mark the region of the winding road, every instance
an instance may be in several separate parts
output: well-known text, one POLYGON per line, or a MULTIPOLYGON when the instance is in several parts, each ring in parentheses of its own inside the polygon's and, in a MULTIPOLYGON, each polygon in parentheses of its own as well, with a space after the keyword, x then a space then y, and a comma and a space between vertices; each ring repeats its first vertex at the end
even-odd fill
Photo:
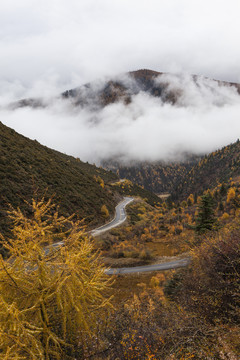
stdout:
POLYGON ((124 197, 124 200, 119 203, 116 207, 115 211, 115 215, 114 219, 110 222, 98 228, 93 230, 90 232, 92 236, 97 236, 105 232, 122 224, 126 221, 127 217, 125 207, 129 204, 133 201, 134 201, 134 198, 128 197, 124 197))
MULTIPOLYGON (((154 271, 160 271, 178 268, 187 266, 190 262, 190 258, 185 258, 163 263, 141 266, 131 267, 115 268, 105 269, 105 273, 109 275, 121 275, 133 273, 138 273, 154 271)), ((124 197, 124 200, 122 201, 116 206, 114 219, 110 222, 100 227, 89 232, 93 237, 98 236, 111 229, 121 225, 126 221, 127 217, 126 210, 126 206, 135 200, 131 197, 124 197)), ((50 246, 57 247, 64 245, 65 244, 61 241, 50 246)), ((49 250, 47 246, 46 252, 47 254, 49 250)))
MULTIPOLYGON (((131 267, 115 268, 106 269, 105 273, 109 275, 121 275, 125 274, 155 271, 159 271, 178 268, 187 266, 190 262, 190 258, 186 258, 173 261, 157 264, 148 265, 144 266, 131 267)), ((125 209, 127 205, 134 201, 134 198, 129 197, 125 197, 123 201, 119 203, 116 207, 115 218, 110 222, 90 232, 92 236, 97 236, 118 226, 124 223, 127 218, 126 209, 125 209)))
POLYGON ((187 266, 190 262, 190 258, 185 258, 183 259, 177 260, 169 262, 157 264, 148 265, 144 266, 131 267, 119 268, 111 268, 106 270, 105 273, 109 275, 121 275, 134 273, 138 273, 156 271, 160 271, 178 268, 187 266))

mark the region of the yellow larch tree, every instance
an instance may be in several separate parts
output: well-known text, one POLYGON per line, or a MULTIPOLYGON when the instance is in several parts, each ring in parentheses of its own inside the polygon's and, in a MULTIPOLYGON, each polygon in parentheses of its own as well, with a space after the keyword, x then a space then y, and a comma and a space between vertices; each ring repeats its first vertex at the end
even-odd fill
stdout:
POLYGON ((235 194, 235 189, 231 187, 230 188, 228 191, 227 196, 227 203, 229 203, 235 198, 236 192, 235 194))
POLYGON ((22 211, 13 209, 9 215, 14 223, 12 239, 2 239, 4 247, 9 251, 9 257, 7 261, 0 257, 0 347, 1 359, 9 360, 15 359, 50 360, 83 359, 87 339, 91 339, 96 329, 96 319, 100 321, 102 309, 109 306, 109 299, 103 295, 109 285, 109 279, 105 273, 97 255, 93 253, 93 247, 88 237, 80 227, 79 222, 73 222, 71 218, 60 217, 51 202, 37 202, 33 201, 31 205, 32 214, 31 218, 26 217, 22 211), (56 246, 57 240, 62 242, 56 246))
POLYGON ((101 208, 101 215, 102 213, 103 217, 108 218, 109 216, 109 212, 106 206, 107 205, 103 205, 101 208))

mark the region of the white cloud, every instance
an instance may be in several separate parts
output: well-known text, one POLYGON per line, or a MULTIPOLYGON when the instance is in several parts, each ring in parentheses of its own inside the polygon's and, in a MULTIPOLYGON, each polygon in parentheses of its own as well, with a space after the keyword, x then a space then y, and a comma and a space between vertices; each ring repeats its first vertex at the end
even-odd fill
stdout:
MULTIPOLYGON (((4 112, 1 117, 4 123, 31 138, 35 139, 48 146, 78 157, 85 161, 98 162, 102 159, 120 155, 125 160, 141 161, 148 160, 173 160, 184 152, 203 153, 209 152, 236 140, 240 133, 239 117, 240 109, 240 98, 234 87, 223 87, 216 82, 205 79, 198 79, 197 83, 189 76, 179 76, 167 75, 160 78, 160 82, 170 81, 172 89, 181 91, 181 95, 176 105, 161 102, 161 98, 155 98, 142 92, 133 96, 133 101, 127 106, 122 103, 111 104, 101 109, 93 109, 89 107, 73 109, 69 102, 57 101, 48 108, 35 110, 27 108, 4 112)), ((98 82, 97 87, 101 87, 98 82)))
POLYGON ((148 68, 159 71, 185 73, 184 77, 171 78, 172 87, 184 89, 176 107, 167 104, 161 105, 158 100, 142 94, 136 95, 131 105, 126 107, 122 104, 111 105, 102 110, 88 110, 70 111, 69 107, 58 103, 45 110, 20 109, 13 112, 1 111, 1 120, 18 131, 49 146, 80 157, 85 160, 96 161, 101 156, 120 154, 129 159, 156 159, 169 158, 178 151, 186 150, 199 152, 212 150, 239 137, 239 98, 232 89, 218 87, 203 78, 197 87, 187 74, 198 74, 224 80, 240 82, 240 27, 239 23, 240 5, 239 0, 180 0, 97 0, 9 0, 0 2, 0 107, 16 99, 41 96, 48 98, 63 91, 100 78, 142 68, 148 68))

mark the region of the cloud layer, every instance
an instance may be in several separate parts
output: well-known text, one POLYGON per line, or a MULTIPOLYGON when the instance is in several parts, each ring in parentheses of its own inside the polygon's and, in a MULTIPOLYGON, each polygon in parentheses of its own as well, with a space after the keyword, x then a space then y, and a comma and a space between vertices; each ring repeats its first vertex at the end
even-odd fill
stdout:
POLYGON ((141 161, 172 160, 181 158, 182 152, 201 153, 207 153, 236 140, 239 136, 240 130, 239 120, 240 108, 240 97, 235 88, 223 86, 211 80, 200 78, 195 82, 192 77, 180 75, 165 75, 158 78, 156 82, 168 82, 171 90, 178 91, 180 95, 176 104, 163 103, 161 99, 153 97, 146 93, 142 92, 132 97, 132 102, 127 106, 121 102, 109 105, 103 108, 79 107, 74 109, 68 101, 56 101, 46 109, 33 109, 25 108, 12 111, 4 111, 1 116, 4 123, 29 137, 38 141, 50 147, 75 156, 87 161, 99 163, 104 158, 119 157, 124 161, 141 161))
POLYGON ((44 110, 20 109, 13 112, 1 111, 1 121, 29 137, 37 139, 48 146, 80 157, 84 160, 97 161, 102 157, 121 155, 123 159, 145 160, 168 159, 183 151, 207 152, 235 140, 239 135, 239 98, 233 90, 217 87, 203 79, 196 87, 187 74, 198 74, 218 79, 240 82, 240 28, 239 24, 240 4, 239 0, 180 0, 112 0, 7 0, 0 3, 0 107, 18 99, 39 96, 49 98, 63 91, 100 78, 142 68, 171 73, 182 73, 186 76, 171 78, 172 87, 183 90, 177 105, 161 104, 159 100, 142 93, 134 96, 131 104, 127 107, 120 103, 101 109, 84 108, 74 112, 68 104, 56 103, 44 110))

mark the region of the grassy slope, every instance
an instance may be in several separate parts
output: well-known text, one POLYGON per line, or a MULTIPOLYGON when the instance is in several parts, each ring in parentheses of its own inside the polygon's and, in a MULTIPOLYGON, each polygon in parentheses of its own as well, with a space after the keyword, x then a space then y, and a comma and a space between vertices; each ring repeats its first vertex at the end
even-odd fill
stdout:
POLYGON ((67 215, 75 212, 79 218, 86 218, 87 223, 95 224, 104 221, 101 215, 101 206, 104 204, 108 207, 109 211, 113 213, 116 202, 114 194, 108 187, 102 188, 98 182, 94 179, 94 175, 103 178, 105 183, 116 180, 116 175, 112 173, 83 162, 75 158, 50 149, 17 133, 13 130, 0 123, 0 231, 5 232, 7 227, 5 211, 9 202, 15 207, 20 206, 24 207, 24 200, 30 201, 36 190, 39 197, 46 192, 47 195, 54 195, 55 202, 60 205, 60 213, 67 215))

